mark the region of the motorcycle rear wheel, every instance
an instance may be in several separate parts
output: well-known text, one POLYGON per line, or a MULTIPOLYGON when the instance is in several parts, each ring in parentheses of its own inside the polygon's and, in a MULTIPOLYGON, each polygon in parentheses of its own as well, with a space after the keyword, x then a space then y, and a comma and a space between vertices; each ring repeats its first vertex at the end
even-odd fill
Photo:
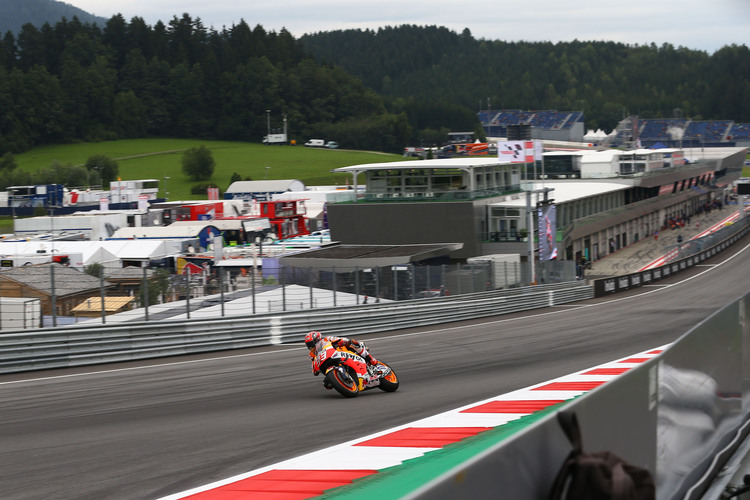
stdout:
POLYGON ((398 389, 399 385, 399 380, 394 370, 389 366, 384 363, 379 362, 379 364, 390 367, 390 373, 381 379, 378 387, 382 390, 386 392, 394 392, 398 389))
POLYGON ((356 397, 359 391, 357 379, 356 375, 352 377, 352 374, 347 370, 348 377, 343 376, 339 370, 335 368, 326 373, 326 379, 331 386, 340 394, 345 397, 351 398, 356 397))

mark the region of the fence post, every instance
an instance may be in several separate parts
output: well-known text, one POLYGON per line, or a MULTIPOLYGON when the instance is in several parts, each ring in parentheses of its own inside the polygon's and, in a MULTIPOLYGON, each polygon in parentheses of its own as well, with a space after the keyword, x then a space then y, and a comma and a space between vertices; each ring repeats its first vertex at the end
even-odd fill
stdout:
POLYGON ((190 319, 190 270, 186 268, 186 301, 187 315, 187 319, 190 319))
POLYGON ((252 306, 252 310, 253 314, 256 314, 256 300, 255 279, 255 273, 256 269, 254 266, 251 270, 251 284, 252 306))
POLYGON ((149 309, 148 311, 149 304, 148 281, 147 270, 147 266, 143 266, 143 291, 144 303, 145 321, 149 321, 149 309))
POLYGON ((221 313, 221 317, 225 316, 224 290, 224 267, 219 267, 219 281, 220 291, 221 313))
POLYGON ((335 308, 337 304, 336 287, 337 287, 336 272, 335 267, 332 267, 332 274, 333 274, 332 278, 333 298, 333 305, 335 308))
POLYGON ((395 267, 396 266, 391 266, 393 285, 393 300, 396 301, 398 300, 398 272, 395 267))
POLYGON ((359 299, 360 294, 359 277, 359 271, 358 266, 355 266, 355 295, 356 303, 358 306, 360 302, 359 299))
POLYGON ((50 278, 51 290, 52 322, 52 326, 57 327, 56 303, 55 284, 55 263, 53 262, 50 266, 50 278))
POLYGON ((380 281, 379 277, 380 273, 380 267, 378 266, 376 267, 375 268, 375 291, 376 293, 375 302, 378 303, 380 302, 380 281))
POLYGON ((312 268, 308 268, 307 270, 309 274, 309 290, 310 304, 310 308, 313 309, 314 308, 313 285, 313 272, 312 268))
POLYGON ((416 295, 416 275, 417 269, 413 263, 409 263, 409 267, 411 270, 411 299, 414 299, 416 295))
POLYGON ((106 324, 106 317, 105 300, 104 277, 104 267, 103 264, 99 271, 100 286, 101 308, 101 314, 102 324, 106 324))
POLYGON ((286 290, 284 276, 284 272, 286 268, 283 266, 279 266, 279 280, 281 285, 282 291, 282 311, 286 312, 286 290))

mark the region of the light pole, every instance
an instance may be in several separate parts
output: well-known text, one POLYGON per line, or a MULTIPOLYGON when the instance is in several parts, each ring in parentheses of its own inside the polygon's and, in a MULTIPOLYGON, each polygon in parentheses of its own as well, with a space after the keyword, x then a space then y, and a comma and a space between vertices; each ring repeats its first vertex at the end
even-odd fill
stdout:
POLYGON ((267 140, 270 144, 270 109, 268 109, 266 110, 267 122, 267 140))

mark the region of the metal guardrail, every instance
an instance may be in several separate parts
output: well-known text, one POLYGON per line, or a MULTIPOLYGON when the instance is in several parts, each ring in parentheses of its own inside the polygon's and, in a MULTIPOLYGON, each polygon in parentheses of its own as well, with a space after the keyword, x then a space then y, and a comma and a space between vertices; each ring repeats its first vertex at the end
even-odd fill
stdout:
POLYGON ((382 331, 430 325, 511 313, 593 298, 593 288, 582 282, 568 282, 452 296, 386 303, 289 312, 194 320, 131 323, 119 325, 98 325, 38 330, 32 333, 24 331, 0 334, 0 373, 9 373, 125 361, 226 350, 301 341, 308 330, 321 330, 331 335, 354 336, 382 331))

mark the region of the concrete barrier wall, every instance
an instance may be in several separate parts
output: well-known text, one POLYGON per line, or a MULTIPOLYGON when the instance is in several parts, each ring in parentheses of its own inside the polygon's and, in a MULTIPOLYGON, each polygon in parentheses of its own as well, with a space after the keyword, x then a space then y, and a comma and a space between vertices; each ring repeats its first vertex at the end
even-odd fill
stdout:
MULTIPOLYGON (((647 468, 655 477, 658 499, 700 498, 716 474, 745 437, 750 419, 750 327, 746 318, 750 308, 750 293, 718 312, 689 331, 659 356, 563 406, 565 410, 575 411, 580 422, 585 451, 611 451, 631 463, 647 468)), ((547 497, 555 476, 572 447, 560 429, 554 412, 536 423, 450 471, 409 497, 423 499, 462 498, 508 498, 543 499, 547 497)))

